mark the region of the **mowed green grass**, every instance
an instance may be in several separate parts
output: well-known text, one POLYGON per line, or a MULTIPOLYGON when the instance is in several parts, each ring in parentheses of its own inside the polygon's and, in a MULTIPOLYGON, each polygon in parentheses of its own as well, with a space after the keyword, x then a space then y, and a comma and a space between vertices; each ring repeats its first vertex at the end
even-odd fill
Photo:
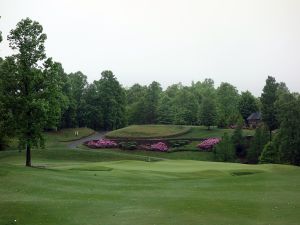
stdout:
POLYGON ((76 150, 71 150, 63 148, 54 148, 46 150, 33 150, 33 163, 37 168, 24 168, 24 154, 16 151, 0 152, 0 224, 41 225, 80 225, 84 224, 95 225, 103 224, 108 225, 131 224, 147 225, 151 224, 226 225, 230 224, 257 225, 269 224, 278 225, 294 225, 299 224, 300 218, 299 210, 300 206, 300 167, 277 165, 251 165, 183 160, 172 160, 153 158, 153 162, 147 162, 144 156, 110 150, 98 151, 80 149, 76 150))
POLYGON ((273 224, 278 225, 294 225, 299 224, 300 192, 300 167, 281 165, 249 165, 211 162, 198 160, 212 160, 212 154, 203 152, 182 152, 166 153, 142 151, 128 151, 113 149, 93 150, 82 146, 76 150, 67 148, 68 143, 61 142, 46 133, 48 143, 45 150, 32 150, 33 169, 24 167, 25 159, 25 153, 14 150, 0 152, 0 225, 16 224, 23 225, 54 225, 80 225, 84 224, 95 225, 103 224, 108 225, 131 224, 147 225, 151 224, 226 225, 230 224, 257 225, 273 224))
POLYGON ((155 138, 166 137, 177 136, 186 133, 190 130, 190 127, 186 126, 176 125, 133 125, 127 127, 110 132, 106 134, 107 137, 112 138, 155 138))
MULTIPOLYGON (((223 133, 228 133, 229 135, 233 134, 234 130, 235 129, 222 129, 214 127, 213 127, 209 130, 208 131, 207 127, 201 126, 191 126, 191 127, 190 131, 182 135, 176 137, 176 139, 195 138, 202 138, 217 137, 221 137, 225 134, 223 133)), ((255 131, 253 130, 244 129, 243 132, 243 134, 244 136, 253 135, 255 131)))

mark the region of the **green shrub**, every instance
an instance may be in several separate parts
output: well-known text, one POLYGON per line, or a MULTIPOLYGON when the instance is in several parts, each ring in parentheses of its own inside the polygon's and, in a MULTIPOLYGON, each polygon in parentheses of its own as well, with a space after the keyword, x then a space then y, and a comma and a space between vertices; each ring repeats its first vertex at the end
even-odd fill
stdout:
POLYGON ((279 163, 279 152, 274 143, 274 142, 271 141, 267 143, 264 148, 259 159, 259 162, 262 163, 279 163))
POLYGON ((242 157, 246 156, 246 152, 244 140, 243 135, 243 129, 242 131, 243 123, 243 119, 239 120, 238 124, 233 133, 231 139, 233 144, 235 148, 235 152, 238 157, 242 157))
POLYGON ((269 139, 269 134, 267 129, 263 125, 263 127, 256 128, 254 137, 252 141, 251 142, 250 148, 248 150, 247 154, 247 158, 249 163, 257 163, 259 162, 259 158, 263 150, 265 145, 268 143, 269 139))
POLYGON ((126 150, 135 150, 137 147, 137 143, 132 141, 133 142, 120 142, 119 144, 119 148, 126 150))
POLYGON ((215 146, 213 151, 215 156, 215 160, 220 161, 226 162, 230 162, 234 161, 235 157, 235 149, 231 139, 227 133, 224 133, 223 137, 221 142, 215 146))
POLYGON ((190 142, 187 140, 173 140, 169 141, 169 143, 170 144, 172 148, 179 147, 183 146, 188 144, 190 142))

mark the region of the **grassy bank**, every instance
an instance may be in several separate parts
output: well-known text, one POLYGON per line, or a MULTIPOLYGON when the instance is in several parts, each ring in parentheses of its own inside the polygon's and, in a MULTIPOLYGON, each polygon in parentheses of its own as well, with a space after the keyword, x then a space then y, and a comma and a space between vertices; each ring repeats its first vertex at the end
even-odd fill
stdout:
POLYGON ((111 138, 126 138, 130 139, 153 138, 170 137, 182 135, 189 132, 190 131, 190 127, 186 126, 176 125, 133 125, 127 127, 110 132, 106 134, 106 137, 111 138))

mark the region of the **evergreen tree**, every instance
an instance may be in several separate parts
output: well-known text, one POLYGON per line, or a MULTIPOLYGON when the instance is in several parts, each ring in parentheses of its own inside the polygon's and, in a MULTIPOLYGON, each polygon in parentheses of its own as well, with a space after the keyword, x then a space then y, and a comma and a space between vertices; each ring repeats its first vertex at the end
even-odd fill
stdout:
POLYGON ((243 125, 243 120, 244 119, 240 118, 231 138, 232 142, 234 146, 236 155, 240 157, 244 157, 246 155, 244 143, 243 130, 242 131, 243 125))
POLYGON ((274 77, 268 76, 266 83, 263 89, 263 92, 261 96, 262 110, 262 119, 268 127, 270 140, 272 139, 272 131, 277 128, 278 128, 278 122, 276 116, 276 110, 275 103, 277 99, 277 91, 278 85, 274 77))
POLYGON ((258 111, 258 108, 256 100, 254 96, 248 91, 244 92, 243 91, 239 100, 238 105, 239 111, 243 118, 246 123, 247 123, 247 118, 253 113, 258 111))
POLYGON ((121 86, 114 75, 111 71, 103 71, 101 74, 101 79, 95 82, 99 103, 100 108, 101 106, 103 128, 106 130, 112 130, 120 128, 126 125, 126 117, 125 106, 126 102, 124 89, 121 86))
POLYGON ((247 158, 249 163, 258 163, 259 159, 260 156, 263 150, 264 146, 268 143, 269 137, 267 129, 264 127, 260 127, 256 128, 254 136, 249 149, 247 153, 247 158))
POLYGON ((275 145, 272 141, 269 141, 264 147, 260 157, 259 158, 259 162, 262 163, 279 163, 279 154, 278 150, 275 145))
POLYGON ((281 156, 283 162, 290 163, 296 165, 300 165, 300 133, 299 129, 300 125, 300 98, 298 94, 293 94, 287 93, 282 95, 281 96, 276 104, 278 107, 278 113, 277 117, 280 123, 280 127, 278 135, 275 139, 278 139, 278 143, 281 156))
POLYGON ((231 139, 227 133, 224 133, 224 134, 220 143, 217 144, 214 149, 215 158, 217 161, 230 162, 234 161, 235 157, 235 153, 234 146, 231 140, 231 139))

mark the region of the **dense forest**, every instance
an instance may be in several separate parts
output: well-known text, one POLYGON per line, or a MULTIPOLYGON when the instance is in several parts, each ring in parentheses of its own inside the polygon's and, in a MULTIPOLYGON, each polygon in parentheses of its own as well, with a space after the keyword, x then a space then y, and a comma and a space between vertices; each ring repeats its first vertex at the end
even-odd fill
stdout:
POLYGON ((272 76, 268 76, 261 96, 257 98, 250 91, 240 92, 231 84, 225 82, 216 87, 213 80, 209 79, 193 82, 189 86, 185 86, 180 83, 171 85, 164 90, 158 82, 154 81, 148 85, 135 84, 130 87, 123 87, 118 81, 112 71, 103 71, 97 80, 92 83, 87 83, 87 76, 80 71, 68 74, 64 70, 62 64, 54 61, 46 56, 44 44, 47 37, 40 24, 27 18, 18 23, 16 28, 10 32, 7 38, 12 49, 17 51, 17 53, 0 60, 0 142, 2 146, 7 138, 14 136, 19 137, 21 146, 30 146, 43 145, 42 131, 46 130, 79 127, 88 127, 98 130, 113 130, 132 124, 162 124, 199 125, 225 127, 240 124, 247 125, 247 117, 254 112, 261 112, 264 123, 264 130, 268 130, 267 138, 263 138, 265 132, 257 131, 256 136, 257 146, 254 154, 260 154, 264 145, 270 140, 265 155, 266 159, 271 153, 274 162, 286 162, 294 164, 300 164, 300 98, 298 93, 291 93, 285 83, 279 83, 272 76))

